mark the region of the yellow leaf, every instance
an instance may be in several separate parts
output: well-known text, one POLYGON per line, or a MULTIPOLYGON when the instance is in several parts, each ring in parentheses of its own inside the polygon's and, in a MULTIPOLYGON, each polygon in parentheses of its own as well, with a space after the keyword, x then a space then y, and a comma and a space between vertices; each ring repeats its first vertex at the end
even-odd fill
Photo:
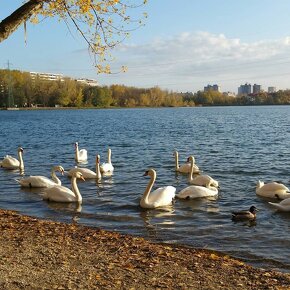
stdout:
POLYGON ((217 255, 212 253, 210 256, 210 258, 214 260, 218 260, 219 259, 219 255, 218 257, 217 255))

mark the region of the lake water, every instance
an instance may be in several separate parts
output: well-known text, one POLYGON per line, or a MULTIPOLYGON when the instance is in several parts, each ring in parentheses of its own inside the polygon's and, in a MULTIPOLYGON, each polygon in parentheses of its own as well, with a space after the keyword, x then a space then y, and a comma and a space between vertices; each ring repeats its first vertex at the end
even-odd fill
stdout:
MULTIPOLYGON (((0 111, 1 133, 0 155, 2 159, 7 153, 16 157, 18 145, 24 146, 25 175, 44 175, 49 177, 52 166, 60 164, 67 170, 75 166, 74 155, 74 142, 78 141, 80 148, 87 148, 89 156, 88 164, 82 165, 95 170, 95 157, 97 153, 101 155, 101 162, 106 161, 108 147, 112 148, 112 160, 115 170, 113 177, 103 178, 99 185, 93 180, 79 183, 79 188, 84 200, 81 207, 71 204, 54 203, 43 201, 38 190, 21 189, 14 179, 19 177, 19 171, 0 170, 0 208, 16 210, 21 213, 46 219, 82 224, 144 237, 154 241, 176 243, 201 248, 215 249, 245 260, 253 265, 290 272, 290 213, 278 213, 263 199, 255 195, 255 186, 258 179, 267 182, 277 180, 282 181, 286 186, 290 186, 290 106, 269 106, 267 107, 232 107, 141 109, 84 110, 20 111, 0 111), (145 210, 139 207, 139 200, 149 180, 142 176, 145 170, 151 167, 157 170, 157 178, 154 188, 167 185, 174 185, 178 191, 187 186, 187 176, 177 175, 174 170, 174 161, 173 152, 176 148, 179 152, 180 162, 184 162, 189 155, 194 155, 197 164, 203 172, 218 180, 221 186, 219 198, 215 200, 202 199, 198 200, 177 200, 171 208, 166 209, 145 210), (231 221, 231 210, 247 209, 254 204, 259 210, 256 223, 235 223, 231 221)), ((70 186, 70 180, 65 175, 61 178, 63 185, 70 186)))

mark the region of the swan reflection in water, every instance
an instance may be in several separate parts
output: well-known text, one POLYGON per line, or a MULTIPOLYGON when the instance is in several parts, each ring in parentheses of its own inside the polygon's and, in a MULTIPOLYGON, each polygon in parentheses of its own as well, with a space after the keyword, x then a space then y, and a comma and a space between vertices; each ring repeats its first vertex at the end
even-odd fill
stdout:
POLYGON ((170 228, 174 227, 175 223, 173 219, 175 213, 175 211, 172 205, 164 207, 160 207, 156 209, 141 209, 140 213, 140 217, 141 217, 144 223, 145 229, 146 229, 149 236, 151 238, 157 239, 158 235, 159 229, 170 228))
POLYGON ((196 211, 204 211, 212 213, 218 213, 220 210, 217 201, 218 198, 215 196, 211 196, 213 197, 209 197, 192 199, 184 200, 186 199, 179 199, 178 201, 181 206, 184 207, 190 208, 192 211, 188 211, 187 213, 188 215, 192 215, 193 213, 191 212, 196 211))
POLYGON ((53 210, 62 214, 64 213, 62 212, 70 213, 71 215, 72 222, 77 223, 81 216, 82 206, 80 203, 62 203, 51 201, 47 201, 49 202, 46 202, 48 207, 53 210))

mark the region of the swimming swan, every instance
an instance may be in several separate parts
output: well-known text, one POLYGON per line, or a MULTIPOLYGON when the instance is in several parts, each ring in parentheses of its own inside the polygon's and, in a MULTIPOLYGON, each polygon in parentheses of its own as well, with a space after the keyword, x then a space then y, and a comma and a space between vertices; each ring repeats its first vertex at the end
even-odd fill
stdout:
POLYGON ((76 162, 80 163, 81 162, 86 162, 88 158, 87 155, 87 151, 88 150, 84 149, 79 150, 78 147, 78 142, 75 142, 75 158, 76 162))
POLYGON ((238 211, 232 212, 232 220, 235 221, 253 220, 257 219, 256 218, 256 213, 258 210, 255 206, 251 206, 249 210, 242 211, 238 211))
POLYGON ((22 156, 23 152, 24 151, 22 147, 19 147, 18 150, 18 160, 15 158, 9 155, 6 155, 2 161, 0 163, 0 167, 2 167, 8 169, 18 169, 23 170, 24 168, 24 164, 22 156))
POLYGON ((96 158, 96 172, 93 171, 87 168, 83 168, 77 167, 73 168, 68 171, 68 176, 70 177, 77 171, 82 173, 84 178, 87 179, 96 179, 100 180, 101 179, 100 164, 100 155, 97 155, 96 158))
POLYGON ((191 199, 207 197, 214 197, 218 195, 218 189, 212 186, 208 188, 203 186, 194 185, 190 185, 192 186, 189 186, 180 191, 176 196, 177 198, 184 199, 191 199))
POLYGON ((198 168, 194 163, 194 158, 195 157, 191 156, 188 158, 188 162, 189 160, 191 164, 191 172, 189 173, 188 182, 189 184, 202 186, 210 188, 212 186, 218 188, 219 188, 219 186, 218 181, 215 180, 208 175, 199 175, 193 178, 194 171, 198 168))
POLYGON ((113 173, 114 169, 114 168, 111 162, 111 150, 109 147, 108 152, 108 156, 107 163, 103 163, 100 167, 101 174, 102 173, 113 173))
MULTIPOLYGON (((185 173, 190 173, 191 171, 191 164, 192 163, 188 162, 179 166, 179 156, 178 151, 174 151, 175 161, 175 170, 176 172, 185 173)), ((199 169, 195 164, 195 168, 194 173, 199 173, 199 169)), ((195 160, 193 156, 192 155, 193 161, 194 164, 195 162, 195 160)))
MULTIPOLYGON (((216 187, 212 186, 204 187, 205 186, 195 185, 191 185, 181 190, 176 196, 177 198, 184 199, 190 199, 206 197, 210 197, 217 196, 218 194, 218 190, 216 187)), ((191 169, 190 176, 192 176, 192 172, 195 164, 193 162, 193 158, 189 157, 189 159, 191 163, 191 169)))
POLYGON ((81 172, 75 172, 72 177, 71 182, 72 190, 66 187, 59 185, 52 187, 49 188, 44 191, 43 192, 43 199, 46 200, 58 202, 75 202, 82 203, 82 197, 79 191, 76 180, 77 178, 82 180, 85 181, 85 180, 81 172))
POLYGON ((289 212, 290 210, 290 198, 287 198, 283 200, 279 203, 274 203, 270 202, 268 203, 275 207, 278 211, 283 211, 287 212, 285 211, 289 212))
POLYGON ((40 188, 44 188, 59 185, 61 185, 61 183, 60 179, 56 176, 55 172, 58 171, 63 175, 64 174, 64 170, 63 167, 58 165, 59 166, 54 166, 51 171, 51 175, 52 179, 50 179, 44 176, 30 176, 26 178, 18 179, 14 179, 22 186, 20 187, 40 188))
POLYGON ((202 186, 207 187, 214 187, 219 188, 219 184, 218 181, 217 181, 208 175, 199 175, 193 178, 192 179, 192 175, 191 175, 188 180, 189 184, 202 186))
POLYGON ((154 169, 150 169, 144 173, 144 176, 148 176, 148 174, 151 178, 146 188, 140 201, 140 205, 142 208, 146 208, 151 209, 159 207, 171 205, 175 196, 176 188, 172 186, 168 186, 160 188, 157 189, 151 192, 151 190, 155 182, 156 178, 156 172, 154 169))
POLYGON ((290 190, 285 185, 275 182, 273 182, 265 184, 264 182, 260 181, 258 181, 256 187, 256 193, 257 195, 269 198, 277 198, 282 199, 282 200, 290 197, 290 190))

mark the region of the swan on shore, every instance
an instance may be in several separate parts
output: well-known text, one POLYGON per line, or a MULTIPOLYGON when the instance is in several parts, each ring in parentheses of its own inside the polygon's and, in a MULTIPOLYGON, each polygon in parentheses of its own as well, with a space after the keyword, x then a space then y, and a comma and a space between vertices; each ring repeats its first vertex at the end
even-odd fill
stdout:
POLYGON ((144 174, 144 176, 150 176, 150 180, 146 188, 140 201, 140 206, 143 208, 151 209, 159 207, 171 205, 175 196, 176 188, 172 186, 168 186, 159 188, 151 192, 151 191, 156 179, 156 171, 153 169, 148 169, 144 174))
POLYGON ((256 194, 267 198, 274 198, 283 199, 290 198, 290 192, 289 188, 282 184, 275 182, 271 182, 266 184, 262 181, 259 180, 257 183, 256 188, 256 194))
POLYGON ((101 173, 108 174, 109 174, 113 173, 114 169, 114 168, 111 162, 111 150, 112 149, 108 148, 107 162, 103 163, 100 167, 100 169, 101 173))
POLYGON ((75 167, 69 170, 67 173, 69 177, 73 177, 71 176, 77 171, 82 173, 84 178, 87 179, 96 179, 100 180, 101 179, 100 164, 100 155, 97 155, 96 158, 96 172, 93 171, 87 168, 75 167))
POLYGON ((2 161, 0 163, 0 167, 7 169, 13 170, 14 169, 18 169, 23 170, 24 168, 24 163, 22 155, 24 151, 22 147, 19 147, 17 151, 18 155, 18 159, 15 158, 9 155, 6 155, 2 161))
POLYGON ((20 187, 39 188, 44 188, 59 185, 61 185, 61 181, 60 180, 56 175, 56 171, 59 171, 62 175, 64 174, 64 170, 62 166, 58 165, 59 166, 54 166, 51 171, 51 178, 53 179, 50 179, 44 176, 30 176, 26 178, 16 179, 15 180, 22 186, 20 187))
POLYGON ((87 151, 88 150, 84 149, 79 150, 78 143, 79 142, 75 142, 75 159, 77 163, 86 162, 88 158, 87 155, 87 151))
MULTIPOLYGON (((179 165, 179 155, 178 151, 174 151, 175 163, 175 170, 176 172, 185 173, 190 173, 191 171, 191 163, 188 161, 185 163, 181 165, 179 165)), ((194 172, 195 173, 199 173, 199 169, 197 165, 195 165, 194 172)), ((195 162, 195 160, 193 156, 192 155, 193 161, 194 164, 195 162)))
POLYGON ((81 172, 75 172, 72 176, 71 180, 71 184, 72 190, 66 187, 59 185, 57 185, 53 187, 48 188, 42 192, 42 196, 44 200, 59 202, 75 202, 82 203, 82 197, 78 188, 77 183, 77 179, 85 180, 81 172))

